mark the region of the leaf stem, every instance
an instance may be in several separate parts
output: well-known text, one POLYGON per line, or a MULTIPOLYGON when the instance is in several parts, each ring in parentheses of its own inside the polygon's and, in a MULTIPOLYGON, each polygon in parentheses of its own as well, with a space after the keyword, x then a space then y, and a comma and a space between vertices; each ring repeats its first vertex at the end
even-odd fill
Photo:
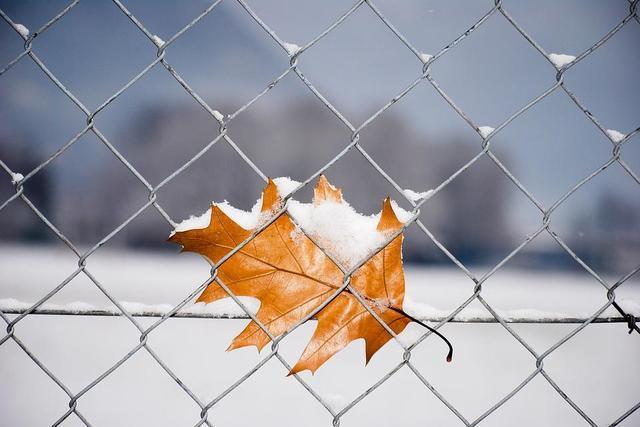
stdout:
MULTIPOLYGON (((401 309, 396 307, 384 305, 386 307, 408 318, 412 321, 419 324, 428 330, 436 335, 445 342, 448 347, 448 352, 446 358, 446 362, 451 362, 453 357, 453 347, 449 340, 443 335, 438 331, 420 320, 407 313, 401 309)), ((365 296, 360 296, 364 299, 373 303, 375 302, 365 296)), ((345 292, 354 295, 349 289, 345 289, 345 292)))
POLYGON ((452 345, 448 339, 438 331, 420 320, 401 310, 396 308, 391 307, 391 309, 405 316, 414 322, 419 324, 433 333, 443 340, 447 345, 449 350, 446 359, 447 362, 451 362, 453 357, 453 349, 452 345))

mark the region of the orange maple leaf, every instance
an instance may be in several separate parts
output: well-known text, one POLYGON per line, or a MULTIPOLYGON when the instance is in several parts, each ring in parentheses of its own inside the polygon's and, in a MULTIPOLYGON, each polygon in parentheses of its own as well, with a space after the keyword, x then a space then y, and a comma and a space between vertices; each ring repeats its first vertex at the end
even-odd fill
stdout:
MULTIPOLYGON (((218 267, 218 278, 237 296, 256 297, 261 303, 256 317, 274 337, 287 331, 330 298, 343 284, 344 274, 330 258, 303 233, 299 233, 289 214, 285 212, 218 267)), ((313 373, 332 356, 356 339, 364 338, 367 362, 392 336, 350 291, 346 289, 316 314, 317 326, 311 339, 297 363, 292 368, 290 374, 309 369, 313 373)), ((350 285, 363 299, 370 309, 378 315, 397 335, 412 321, 418 322, 443 338, 440 334, 404 312, 402 307, 405 291, 404 274, 402 266, 402 235, 401 233, 352 274, 350 285)), ((199 253, 215 264, 254 232, 241 227, 213 202, 211 210, 209 225, 205 228, 177 231, 168 240, 182 245, 183 250, 199 253)), ((232 342, 227 350, 254 345, 260 350, 272 339, 252 320, 232 342)), ((314 190, 313 205, 343 202, 342 192, 321 176, 314 190)), ((402 228, 403 224, 397 217, 388 197, 384 202, 377 227, 378 232, 391 235, 402 228)), ((271 179, 263 191, 261 211, 265 216, 281 207, 282 201, 275 183, 271 179)), ((197 301, 208 303, 229 297, 226 291, 214 281, 202 292, 197 301)))

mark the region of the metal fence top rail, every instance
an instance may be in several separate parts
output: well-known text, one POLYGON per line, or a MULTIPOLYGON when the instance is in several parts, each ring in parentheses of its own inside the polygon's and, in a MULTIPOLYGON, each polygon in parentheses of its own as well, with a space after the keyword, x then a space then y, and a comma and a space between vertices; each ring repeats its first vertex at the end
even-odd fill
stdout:
MULTIPOLYGON (((128 304, 122 303, 132 317, 160 317, 167 316, 175 318, 224 319, 234 319, 239 320, 252 318, 243 312, 207 311, 199 309, 191 310, 188 306, 174 313, 170 308, 145 307, 142 303, 133 303, 131 309, 128 304)), ((580 324, 586 322, 590 316, 578 316, 571 314, 558 315, 560 314, 541 312, 535 315, 531 314, 519 314, 497 310, 506 323, 541 324, 568 324, 575 323, 580 324)), ((82 308, 53 305, 45 303, 29 313, 31 315, 95 316, 123 316, 116 306, 101 308, 87 306, 82 308)), ((418 316, 419 320, 427 322, 437 322, 447 321, 453 323, 499 323, 497 319, 489 313, 474 312, 456 316, 450 319, 446 316, 434 314, 418 316)), ((602 314, 594 319, 591 323, 627 323, 631 325, 640 320, 640 317, 630 315, 626 317, 602 314)), ((22 315, 33 306, 33 303, 20 302, 20 305, 4 303, 0 299, 0 311, 6 314, 13 314, 22 315)))

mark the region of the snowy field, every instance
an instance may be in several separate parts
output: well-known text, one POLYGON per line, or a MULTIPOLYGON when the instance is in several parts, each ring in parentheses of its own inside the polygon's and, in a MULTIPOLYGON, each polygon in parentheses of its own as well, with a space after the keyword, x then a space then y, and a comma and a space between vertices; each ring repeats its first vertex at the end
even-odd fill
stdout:
MULTIPOLYGON (((477 418, 535 370, 535 359, 499 324, 450 323, 440 329, 455 345, 454 363, 445 364, 446 347, 431 337, 414 349, 411 359, 426 379, 469 420, 477 418)), ((625 323, 590 325, 543 360, 546 373, 599 425, 607 425, 640 401, 640 336, 628 335, 625 323)), ((103 317, 30 315, 16 325, 16 334, 73 393, 81 390, 139 343, 139 333, 125 317, 103 317)), ((198 422, 200 409, 143 349, 78 400, 78 408, 94 426, 189 426, 198 422)), ((268 354, 268 347, 260 355, 252 347, 225 353, 228 344, 248 320, 192 319, 178 318, 168 320, 148 336, 150 346, 202 401, 212 400, 268 354)), ((111 251, 101 249, 88 259, 87 268, 117 300, 158 306, 158 310, 177 303, 208 277, 209 265, 195 254, 111 251)), ((291 376, 275 358, 211 409, 209 419, 217 426, 332 426, 332 416, 291 376)), ((592 314, 607 301, 604 288, 585 273, 534 272, 504 269, 497 272, 483 287, 482 295, 497 310, 508 315, 549 315, 580 317, 592 314)), ((68 397, 30 360, 11 339, 0 347, 0 426, 49 426, 68 409, 68 397)), ((416 426, 451 426, 463 424, 405 367, 341 418, 341 426, 397 425, 416 426)), ((78 260, 67 250, 0 245, 0 306, 5 307, 38 300, 75 270, 78 260)), ((355 342, 320 368, 315 375, 301 374, 335 409, 356 397, 402 361, 402 349, 390 341, 365 368, 363 343, 355 342)), ((541 376, 537 376, 515 396, 480 424, 489 426, 578 426, 587 424, 541 376)), ((473 283, 457 268, 407 267, 407 293, 415 308, 432 315, 452 310, 473 294, 473 283)), ((103 309, 110 303, 84 275, 79 275, 48 302, 53 305, 79 307, 78 301, 103 309)), ((578 326, 574 324, 513 324, 513 328, 540 354, 578 326)), ((281 347, 283 356, 292 364, 298 358, 315 325, 311 321, 285 339, 281 347)), ((615 295, 634 311, 640 303, 640 282, 627 281, 615 295)), ((487 311, 474 302, 460 316, 484 316, 487 311)), ((640 426, 640 409, 623 422, 624 426, 640 426)), ((230 311, 232 306, 224 301, 205 310, 230 311)), ((136 318, 141 325, 150 326, 156 318, 136 318)), ((72 414, 63 425, 82 425, 72 414)), ((405 336, 420 330, 412 324, 405 336)))

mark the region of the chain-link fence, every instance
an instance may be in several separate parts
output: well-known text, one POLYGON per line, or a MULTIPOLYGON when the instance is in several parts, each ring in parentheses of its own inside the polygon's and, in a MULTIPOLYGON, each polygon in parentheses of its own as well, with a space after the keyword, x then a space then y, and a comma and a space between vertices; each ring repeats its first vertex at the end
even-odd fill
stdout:
MULTIPOLYGON (((640 25, 637 9, 638 0, 629 2, 627 15, 593 45, 575 57, 550 54, 519 25, 499 1, 460 36, 431 56, 420 52, 372 1, 360 0, 307 44, 300 46, 285 42, 244 0, 236 0, 259 28, 289 55, 290 61, 273 81, 236 111, 222 113, 209 106, 165 56, 177 39, 197 25, 220 4, 221 0, 215 1, 183 28, 164 42, 119 0, 113 0, 116 8, 149 40, 149 49, 157 50, 157 58, 92 111, 58 79, 36 52, 37 38, 55 25, 63 25, 64 17, 78 4, 78 0, 69 4, 41 27, 31 33, 0 9, 0 17, 24 39, 24 51, 0 70, 1 77, 20 61, 32 61, 86 118, 86 126, 44 161, 23 176, 0 159, 0 165, 15 186, 15 193, 0 205, 0 211, 12 203, 24 203, 77 257, 77 269, 37 302, 27 308, 3 308, 0 315, 7 325, 5 336, 0 339, 0 345, 13 340, 33 361, 69 398, 69 406, 53 425, 59 425, 73 414, 87 426, 100 421, 87 419, 81 409, 82 397, 140 350, 146 351, 175 382, 201 409, 198 425, 214 425, 208 411, 273 358, 290 370, 290 364, 279 351, 279 345, 290 332, 315 315, 341 292, 348 289, 404 349, 403 357, 394 368, 340 410, 336 410, 302 376, 294 375, 306 393, 311 394, 332 416, 334 425, 340 425, 342 416, 400 370, 410 370, 464 425, 471 426, 482 422, 537 376, 542 376, 587 424, 597 425, 590 417, 588 408, 582 408, 558 385, 545 369, 544 362, 547 357, 589 325, 598 322, 626 322, 630 332, 640 332, 636 317, 624 311, 616 299, 616 290, 640 270, 640 264, 613 284, 600 276, 553 230, 553 213, 580 188, 612 165, 617 164, 639 185, 640 177, 623 159, 623 147, 640 129, 625 135, 608 130, 589 110, 564 82, 565 75, 627 25, 640 25), (446 255, 475 285, 473 292, 464 302, 447 316, 431 319, 436 330, 452 320, 472 302, 478 300, 491 315, 473 320, 498 322, 532 357, 532 371, 526 378, 477 418, 469 419, 419 371, 411 360, 412 350, 432 334, 427 332, 415 343, 408 346, 379 318, 350 284, 350 276, 369 259, 364 259, 352 270, 344 270, 344 283, 334 295, 282 336, 271 336, 268 331, 216 275, 216 268, 245 246, 251 239, 287 210, 287 200, 316 179, 350 151, 359 153, 413 208, 413 217, 388 242, 408 227, 416 227, 446 255), (295 75, 351 134, 343 149, 321 168, 308 176, 295 191, 286 197, 284 206, 272 220, 262 226, 211 268, 210 278, 198 286, 177 305, 163 314, 149 327, 143 327, 135 316, 153 315, 143 311, 127 310, 91 272, 91 256, 146 210, 155 209, 173 226, 177 225, 157 200, 166 185, 189 168, 218 143, 230 146, 262 180, 267 180, 266 176, 232 139, 234 120, 261 98, 266 96, 287 75, 295 75), (430 85, 442 98, 479 136, 480 149, 474 157, 436 187, 433 192, 437 194, 483 157, 491 160, 540 213, 541 225, 496 265, 481 277, 477 277, 441 243, 419 218, 420 208, 428 199, 416 201, 407 196, 400 185, 368 154, 361 132, 419 85, 430 85), (170 317, 216 317, 212 315, 186 314, 181 310, 215 280, 230 296, 272 339, 271 351, 257 364, 213 400, 204 401, 177 376, 148 343, 148 337, 170 317), (94 134, 108 149, 148 190, 148 198, 139 209, 88 250, 82 251, 68 239, 24 192, 30 180, 88 133, 94 134), (442 58, 466 40, 494 14, 512 25, 529 45, 555 67, 555 83, 512 114, 494 129, 479 126, 462 110, 433 77, 430 70, 442 58), (219 126, 219 133, 194 156, 157 184, 150 183, 102 133, 96 120, 100 113, 154 68, 163 68, 219 126), (359 125, 351 123, 303 74, 303 57, 323 38, 341 25, 348 25, 349 17, 359 8, 369 8, 379 19, 380 25, 393 34, 417 59, 416 79, 359 125), (593 172, 585 176, 551 205, 545 207, 492 152, 492 138, 525 112, 554 92, 564 92, 593 125, 594 132, 601 132, 611 143, 611 157, 593 172), (70 389, 41 361, 21 339, 15 327, 26 317, 35 314, 68 314, 69 310, 48 308, 45 303, 78 275, 84 275, 117 307, 118 311, 74 310, 77 315, 116 315, 126 317, 139 331, 139 343, 104 372, 78 391, 70 389), (506 319, 482 297, 483 284, 542 233, 547 233, 595 280, 602 285, 607 302, 590 316, 583 318, 545 319, 522 318, 506 319), (538 352, 511 327, 509 323, 534 321, 576 323, 577 327, 542 353, 538 352), (617 316, 602 315, 611 307, 617 311, 617 316)), ((640 401, 611 421, 609 425, 618 425, 640 407, 640 401)))

